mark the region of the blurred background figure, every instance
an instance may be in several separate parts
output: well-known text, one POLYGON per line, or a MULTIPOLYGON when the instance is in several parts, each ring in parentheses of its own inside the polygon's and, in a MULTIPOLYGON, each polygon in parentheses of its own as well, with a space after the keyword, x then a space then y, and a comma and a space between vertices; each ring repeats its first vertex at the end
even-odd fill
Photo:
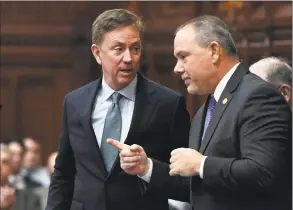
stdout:
POLYGON ((250 66, 250 71, 255 74, 262 78, 264 80, 269 82, 278 88, 288 103, 291 109, 292 109, 292 67, 287 63, 285 59, 281 58, 273 57, 268 57, 262 59, 255 63, 250 66))
MULTIPOLYGON (((42 209, 44 210, 46 206, 48 195, 49 188, 47 187, 39 187, 34 190, 34 191, 40 198, 42 209)), ((54 170, 54 166, 56 157, 57 156, 57 152, 54 152, 50 154, 47 160, 47 168, 49 175, 50 176, 51 176, 54 170)))
POLYGON ((49 187, 50 181, 49 173, 47 168, 41 166, 41 146, 37 140, 31 137, 27 137, 23 139, 23 143, 25 147, 25 152, 23 162, 23 168, 21 172, 21 173, 25 178, 28 182, 32 181, 37 183, 44 187, 49 187))
POLYGON ((27 183, 25 182, 24 178, 20 173, 20 172, 22 165, 22 161, 24 153, 24 147, 22 143, 16 140, 13 140, 9 142, 8 147, 11 153, 11 158, 12 156, 11 162, 12 166, 12 170, 8 180, 11 185, 17 189, 24 189, 27 187, 27 183))
POLYGON ((22 190, 16 189, 12 186, 9 184, 8 177, 12 174, 13 168, 12 159, 12 155, 10 151, 8 146, 4 144, 1 144, 0 148, 1 148, 0 157, 1 155, 0 162, 0 176, 1 180, 0 191, 0 209, 3 210, 40 210, 40 202, 38 197, 31 192, 26 190, 22 190))
POLYGON ((47 163, 47 165, 49 172, 50 176, 51 176, 54 170, 55 160, 57 156, 57 152, 53 152, 53 153, 49 155, 47 163))

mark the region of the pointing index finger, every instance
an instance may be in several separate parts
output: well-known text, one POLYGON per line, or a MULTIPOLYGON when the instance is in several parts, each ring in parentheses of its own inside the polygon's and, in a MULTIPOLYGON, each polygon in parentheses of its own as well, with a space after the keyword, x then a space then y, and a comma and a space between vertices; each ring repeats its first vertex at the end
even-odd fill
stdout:
POLYGON ((116 140, 112 139, 107 139, 107 143, 111 145, 121 151, 121 150, 129 148, 130 146, 126 144, 124 144, 116 140))

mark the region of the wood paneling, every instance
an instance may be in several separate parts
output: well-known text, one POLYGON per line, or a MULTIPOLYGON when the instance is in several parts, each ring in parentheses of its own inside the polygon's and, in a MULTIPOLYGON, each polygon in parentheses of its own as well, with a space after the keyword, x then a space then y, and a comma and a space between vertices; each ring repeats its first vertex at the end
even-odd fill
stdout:
POLYGON ((65 83, 68 77, 68 70, 64 69, 56 69, 53 73, 51 69, 45 69, 9 68, 11 69, 3 68, 1 74, 1 103, 3 106, 1 113, 1 140, 6 140, 12 138, 20 138, 26 136, 36 136, 44 148, 43 154, 44 152, 43 161, 45 162, 46 156, 51 152, 55 150, 60 128, 61 105, 64 94, 69 91, 69 85, 65 83))
MULTIPOLYGON (((44 161, 46 155, 56 150, 60 127, 63 97, 66 93, 83 85, 101 75, 101 68, 92 57, 90 49, 91 41, 91 25, 96 16, 107 9, 118 8, 126 8, 130 7, 130 2, 66 2, 42 1, 32 2, 8 2, 1 2, 1 103, 3 107, 1 111, 1 141, 6 140, 10 137, 20 138, 24 135, 38 136, 44 147, 44 161)), ((220 9, 221 2, 138 2, 132 8, 146 21, 145 50, 143 60, 143 72, 150 78, 184 94, 187 99, 187 107, 192 117, 205 99, 205 96, 192 96, 187 94, 185 86, 178 75, 173 74, 175 60, 173 53, 174 30, 181 24, 187 20, 198 15, 207 14, 216 15, 224 19, 231 30, 241 57, 249 63, 256 61, 264 56, 280 55, 286 58, 291 62, 292 54, 292 2, 245 2, 244 8, 236 8, 234 12, 225 12, 220 9)))
POLYGON ((62 110, 62 101, 65 94, 87 83, 96 78, 92 78, 92 56, 90 50, 90 31, 91 24, 96 15, 107 8, 108 3, 102 2, 1 2, 1 104, 3 104, 1 112, 1 141, 6 141, 11 138, 15 138, 20 139, 25 136, 35 136, 41 142, 43 149, 43 163, 45 163, 48 154, 56 150, 59 136, 62 110))
POLYGON ((35 136, 40 142, 43 148, 47 148, 43 153, 43 157, 48 156, 47 151, 51 151, 57 149, 52 146, 52 139, 57 138, 54 134, 54 127, 56 122, 55 117, 54 111, 56 108, 56 101, 54 95, 56 91, 53 83, 53 79, 49 76, 45 77, 32 76, 26 77, 19 78, 18 89, 17 116, 17 121, 18 133, 22 136, 35 136))

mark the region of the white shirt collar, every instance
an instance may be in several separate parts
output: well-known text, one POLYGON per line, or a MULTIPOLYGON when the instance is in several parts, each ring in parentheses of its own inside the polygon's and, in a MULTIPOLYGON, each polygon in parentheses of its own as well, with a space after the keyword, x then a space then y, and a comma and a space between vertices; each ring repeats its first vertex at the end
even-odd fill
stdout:
MULTIPOLYGON (((117 91, 119 93, 130 100, 135 101, 136 92, 137 80, 137 74, 134 79, 125 87, 124 88, 117 91)), ((101 90, 99 100, 102 103, 106 101, 115 91, 105 82, 104 78, 103 76, 102 81, 101 90)))
POLYGON ((225 75, 218 84, 213 95, 216 101, 218 102, 219 99, 229 80, 237 68, 240 63, 240 62, 238 63, 231 68, 225 75))

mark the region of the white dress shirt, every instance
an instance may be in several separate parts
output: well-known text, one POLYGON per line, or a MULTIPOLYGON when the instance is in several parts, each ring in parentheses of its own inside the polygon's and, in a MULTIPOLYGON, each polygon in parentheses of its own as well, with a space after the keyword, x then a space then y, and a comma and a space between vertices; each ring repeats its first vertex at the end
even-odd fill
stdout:
MULTIPOLYGON (((92 115, 92 124, 94 131, 99 147, 101 146, 102 137, 104 126, 106 116, 108 110, 112 104, 112 100, 110 96, 111 96, 115 91, 107 85, 103 77, 102 81, 101 88, 98 92, 92 115)), ((135 99, 136 95, 137 75, 129 85, 122 89, 118 91, 122 96, 119 102, 119 107, 121 112, 122 118, 122 126, 120 142, 124 143, 129 131, 132 118, 133 114, 135 99)))
MULTIPOLYGON (((219 99, 229 80, 233 74, 240 63, 238 63, 232 67, 225 75, 218 84, 213 95, 216 101, 218 102, 219 99)), ((149 157, 150 166, 148 171, 144 176, 140 177, 140 178, 149 183, 152 174, 153 164, 152 160, 149 157)), ((199 174, 200 178, 203 178, 203 173, 204 163, 207 157, 208 156, 205 156, 202 161, 200 166, 200 170, 199 174)))
POLYGON ((19 174, 11 174, 10 176, 9 174, 8 181, 14 188, 15 188, 19 190, 23 190, 27 188, 25 187, 27 187, 23 176, 19 174))
POLYGON ((20 174, 25 177, 26 176, 28 176, 29 179, 35 182, 40 184, 44 187, 49 187, 50 183, 50 175, 47 167, 39 167, 32 170, 29 170, 22 168, 20 174))

